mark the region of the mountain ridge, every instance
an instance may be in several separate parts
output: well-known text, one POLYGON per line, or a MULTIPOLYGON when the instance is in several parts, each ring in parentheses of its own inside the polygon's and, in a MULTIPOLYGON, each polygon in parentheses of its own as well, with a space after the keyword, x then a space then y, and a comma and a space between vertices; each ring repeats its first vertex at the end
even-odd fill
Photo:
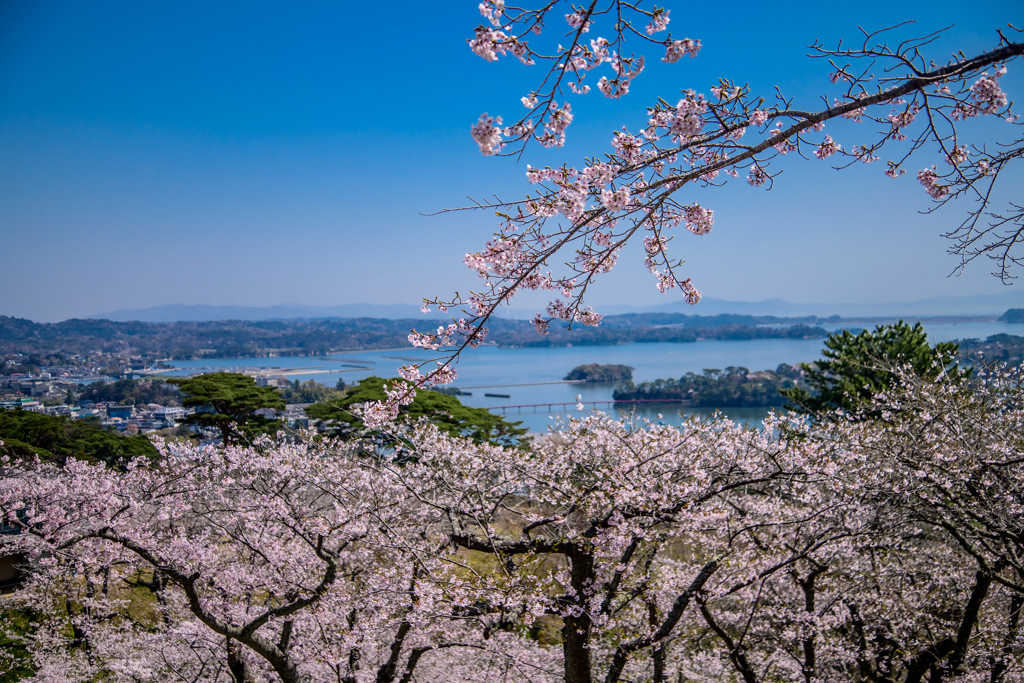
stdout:
MULTIPOLYGON (((865 317, 999 316, 1011 308, 1024 308, 1024 290, 990 295, 978 295, 959 297, 936 297, 906 302, 878 303, 801 303, 775 298, 754 302, 706 298, 695 307, 679 301, 647 306, 613 305, 597 308, 604 316, 631 313, 676 312, 705 316, 728 313, 767 316, 794 317, 817 316, 823 318, 838 314, 842 318, 865 317)), ((204 322, 222 320, 241 320, 250 321, 335 318, 374 318, 399 319, 424 317, 419 306, 412 304, 344 304, 332 306, 309 306, 287 303, 264 307, 248 306, 192 304, 169 304, 137 309, 124 309, 87 316, 87 319, 103 319, 121 322, 204 322)), ((530 319, 537 312, 526 308, 505 308, 498 311, 499 318, 530 319)), ((437 317, 436 308, 430 317, 437 317)))

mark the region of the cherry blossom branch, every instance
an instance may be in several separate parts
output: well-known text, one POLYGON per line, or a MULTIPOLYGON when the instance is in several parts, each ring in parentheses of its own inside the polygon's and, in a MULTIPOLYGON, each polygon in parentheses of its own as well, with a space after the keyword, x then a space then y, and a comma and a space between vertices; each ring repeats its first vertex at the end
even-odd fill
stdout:
MULTIPOLYGON (((779 92, 776 106, 725 77, 710 88, 711 96, 688 89, 674 106, 663 100, 650 107, 647 124, 637 135, 616 131, 604 159, 587 159, 583 167, 527 168, 527 179, 538 188, 521 201, 474 202, 470 208, 495 210, 502 225, 482 251, 466 255, 465 263, 485 281, 482 289, 463 297, 425 299, 424 310, 461 308, 467 315, 434 332, 412 332, 412 345, 443 352, 429 371, 425 362, 402 370, 417 387, 455 379, 454 363, 462 352, 485 340, 489 318, 522 291, 547 291, 559 295, 533 320, 538 333, 545 334, 552 323, 598 325, 602 316, 585 305, 585 296, 592 283, 614 268, 625 245, 643 234, 645 264, 662 292, 679 287, 688 303, 697 304, 701 295, 668 248, 675 228, 682 226, 695 235, 707 234, 714 226, 714 211, 681 196, 687 190, 723 184, 745 170, 750 187, 771 187, 778 175, 771 165, 790 153, 807 158, 840 160, 836 168, 877 161, 882 150, 894 149, 898 155, 884 171, 893 178, 905 173, 904 166, 930 146, 947 160, 949 171, 933 165, 918 172, 918 180, 937 207, 970 193, 979 203, 969 220, 947 236, 954 240, 951 251, 962 256, 961 266, 983 254, 993 256, 1005 281, 1024 233, 1024 213, 1016 204, 1010 213, 994 214, 989 210, 991 194, 980 187, 993 184, 1007 164, 1021 157, 1024 139, 1012 140, 997 158, 983 147, 966 145, 958 123, 975 117, 996 116, 1015 122, 1009 99, 998 84, 1007 64, 1024 53, 1024 43, 1011 41, 1000 32, 998 46, 974 57, 956 55, 942 67, 925 61, 922 51, 938 34, 901 42, 896 49, 870 44, 881 32, 867 33, 859 49, 811 47, 814 56, 829 60, 834 70, 829 79, 843 89, 824 109, 797 108, 779 92), (864 142, 845 148, 822 131, 826 122, 837 119, 874 122, 881 127, 864 142), (993 217, 988 229, 978 226, 982 215, 993 217), (565 261, 559 272, 551 270, 559 258, 565 261), (846 60, 867 66, 854 69, 846 60)), ((406 387, 383 404, 368 408, 383 424, 412 393, 406 387)), ((581 10, 580 18, 596 16, 601 10, 594 3, 581 10)))
POLYGON ((675 600, 671 609, 657 629, 649 634, 635 638, 619 645, 616 649, 605 678, 605 683, 618 683, 630 655, 634 652, 660 642, 670 635, 673 630, 692 600, 697 596, 705 584, 719 567, 718 559, 707 562, 690 584, 675 600))

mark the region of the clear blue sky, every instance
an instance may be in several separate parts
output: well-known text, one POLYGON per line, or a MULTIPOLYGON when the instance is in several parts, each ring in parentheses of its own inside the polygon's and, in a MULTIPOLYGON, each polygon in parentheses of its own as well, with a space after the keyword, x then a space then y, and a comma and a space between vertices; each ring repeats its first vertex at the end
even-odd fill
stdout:
MULTIPOLYGON (((668 66, 653 59, 626 99, 612 102, 595 93, 572 99, 577 118, 565 150, 531 150, 523 161, 481 157, 467 131, 480 113, 517 115, 537 73, 510 60, 488 63, 472 54, 465 42, 480 19, 475 0, 432 3, 104 2, 1 1, 0 22, 0 314, 50 321, 116 309, 175 303, 260 305, 418 302, 421 297, 468 290, 480 281, 460 264, 464 253, 481 247, 495 226, 487 213, 420 215, 494 193, 513 199, 528 190, 524 166, 572 162, 607 151, 611 131, 623 125, 640 128, 647 104, 690 87, 705 91, 724 75, 766 94, 776 85, 807 108, 829 87, 826 63, 807 59, 805 46, 817 38, 828 44, 858 36, 857 27, 876 28, 916 18, 915 34, 957 24, 935 49, 936 60, 958 48, 971 55, 995 46, 995 28, 1024 22, 1021 1, 785 4, 670 3, 673 34, 703 40, 701 56, 668 66)), ((797 161, 769 194, 743 183, 693 195, 716 212, 716 231, 703 238, 682 235, 676 242, 704 296, 740 301, 778 297, 801 302, 892 301, 1006 291, 981 263, 959 278, 946 278, 956 263, 939 234, 960 221, 961 209, 921 217, 929 202, 911 173, 896 182, 883 177, 881 163, 837 174, 823 162, 797 161)), ((663 301, 635 254, 628 254, 592 303, 649 305, 663 301)), ((1013 98, 1024 92, 1024 62, 1016 62, 1003 82, 1013 98)), ((852 128, 836 128, 835 136, 847 147, 860 141, 852 128)))

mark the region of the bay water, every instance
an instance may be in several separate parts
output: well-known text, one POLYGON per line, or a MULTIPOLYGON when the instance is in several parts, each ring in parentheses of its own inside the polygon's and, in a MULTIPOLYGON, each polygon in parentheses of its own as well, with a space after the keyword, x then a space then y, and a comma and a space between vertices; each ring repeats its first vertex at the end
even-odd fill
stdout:
MULTIPOLYGON (((634 383, 659 379, 678 378, 689 372, 700 373, 705 369, 724 369, 730 366, 744 367, 752 371, 774 369, 782 363, 812 362, 820 357, 824 339, 761 339, 730 341, 704 340, 691 343, 634 343, 612 346, 578 346, 554 348, 502 348, 486 346, 466 351, 457 363, 458 379, 452 385, 472 394, 458 397, 467 405, 487 408, 512 420, 519 420, 533 432, 545 433, 559 417, 580 416, 575 397, 579 395, 586 413, 596 409, 622 417, 633 416, 677 425, 682 419, 678 403, 611 404, 612 393, 618 382, 568 383, 562 379, 575 366, 592 363, 632 365, 634 383)), ((367 376, 395 377, 400 365, 432 359, 438 353, 408 348, 396 350, 344 352, 322 357, 283 357, 169 361, 176 369, 167 374, 182 375, 205 372, 279 369, 290 380, 312 380, 333 387, 340 378, 350 385, 367 376)), ((995 322, 947 322, 925 324, 931 343, 970 338, 983 339, 998 333, 1024 335, 1024 326, 995 322)), ((721 408, 722 413, 735 420, 757 424, 768 412, 768 408, 721 408)), ((685 414, 712 414, 716 409, 685 408, 685 414)), ((858 325, 822 325, 829 331, 858 325)))

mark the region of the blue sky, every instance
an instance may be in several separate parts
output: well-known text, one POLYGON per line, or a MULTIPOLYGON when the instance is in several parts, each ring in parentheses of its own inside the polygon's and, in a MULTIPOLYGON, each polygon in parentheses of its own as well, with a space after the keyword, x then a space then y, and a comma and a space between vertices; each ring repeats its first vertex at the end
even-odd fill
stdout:
MULTIPOLYGON (((475 2, 197 3, 64 2, 4 0, 0 13, 0 313, 45 321, 169 303, 261 305, 418 302, 419 298, 472 289, 479 281, 460 263, 465 252, 480 248, 496 225, 485 212, 421 215, 466 203, 466 196, 514 198, 526 193, 525 166, 573 162, 607 151, 611 131, 623 125, 640 128, 647 104, 690 87, 705 91, 724 75, 766 94, 776 85, 806 108, 829 88, 827 63, 807 59, 805 46, 817 38, 828 44, 857 38, 857 27, 879 28, 912 18, 918 22, 904 37, 956 24, 934 48, 937 61, 956 48, 972 55, 995 46, 995 28, 1024 22, 1024 5, 1017 1, 820 3, 791 9, 779 4, 670 3, 673 34, 703 40, 701 56, 668 66, 653 58, 627 98, 612 102, 595 93, 571 99, 576 117, 564 150, 531 149, 522 161, 481 157, 467 131, 481 112, 516 116, 538 73, 508 59, 489 64, 471 53, 465 42, 480 19, 475 2)), ((920 217, 929 202, 912 174, 894 182, 882 175, 881 163, 838 173, 822 162, 794 161, 770 193, 741 182, 692 195, 716 211, 716 228, 707 237, 682 236, 675 244, 705 296, 741 301, 778 297, 801 302, 892 301, 1006 291, 981 263, 959 278, 947 278, 956 263, 939 234, 960 222, 962 208, 920 217)), ((594 292, 593 303, 651 305, 663 301, 637 255, 627 253, 614 274, 594 292)), ((1024 62, 1016 62, 1003 82, 1013 98, 1024 91, 1024 62)), ((856 128, 829 127, 846 146, 858 143, 856 128)), ((1007 185, 1021 187, 1019 172, 1007 185)))

